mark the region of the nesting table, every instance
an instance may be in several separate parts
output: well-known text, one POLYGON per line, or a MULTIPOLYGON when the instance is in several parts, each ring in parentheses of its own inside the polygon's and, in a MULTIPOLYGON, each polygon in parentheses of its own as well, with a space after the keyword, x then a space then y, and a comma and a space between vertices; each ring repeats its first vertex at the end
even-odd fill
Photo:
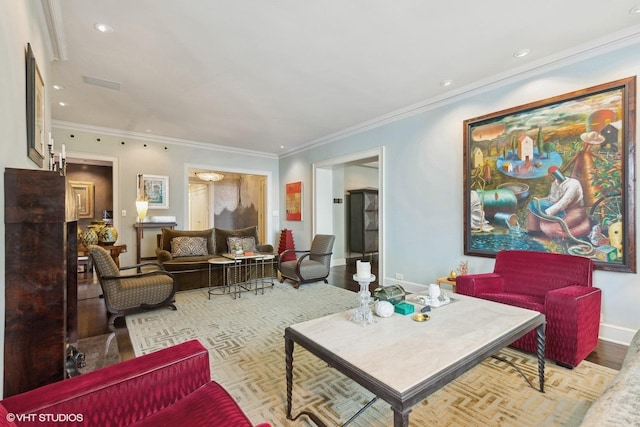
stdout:
POLYGON ((254 253, 250 255, 240 254, 225 253, 221 256, 212 258, 208 260, 209 266, 209 288, 208 292, 209 298, 213 295, 230 293, 234 299, 240 297, 242 292, 251 291, 264 293, 265 284, 273 286, 274 276, 265 277, 265 273, 268 267, 272 273, 275 269, 276 258, 274 254, 264 253, 254 253), (212 269, 216 267, 222 267, 222 285, 220 293, 220 286, 215 287, 212 282, 212 269))

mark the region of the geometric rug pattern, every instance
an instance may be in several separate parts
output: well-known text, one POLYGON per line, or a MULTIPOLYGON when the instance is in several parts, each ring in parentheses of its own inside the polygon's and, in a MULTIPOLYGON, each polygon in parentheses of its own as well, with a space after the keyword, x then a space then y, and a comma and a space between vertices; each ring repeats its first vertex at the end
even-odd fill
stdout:
MULTIPOLYGON (((357 307, 358 303, 356 293, 319 282, 301 285, 299 289, 293 289, 291 285, 277 283, 262 294, 245 293, 235 301, 230 295, 208 296, 206 290, 201 289, 176 293, 176 311, 161 309, 125 317, 136 356, 196 338, 209 350, 212 378, 224 386, 254 423, 266 421, 275 426, 314 426, 305 415, 293 422, 286 419, 286 399, 284 329, 292 324, 357 307)), ((592 402, 602 393, 617 371, 584 361, 572 371, 547 362, 545 372, 545 393, 536 392, 508 363, 489 358, 413 407, 410 417, 410 426, 576 426, 592 402)), ((294 361, 293 415, 305 410, 313 412, 328 426, 341 425, 375 396, 334 370, 299 346, 295 346, 294 361)), ((372 427, 393 426, 392 412, 386 402, 379 400, 349 425, 372 427)), ((498 355, 515 363, 533 383, 537 385, 537 359, 532 355, 506 347, 498 355)), ((379 363, 394 363, 390 359, 379 363)))

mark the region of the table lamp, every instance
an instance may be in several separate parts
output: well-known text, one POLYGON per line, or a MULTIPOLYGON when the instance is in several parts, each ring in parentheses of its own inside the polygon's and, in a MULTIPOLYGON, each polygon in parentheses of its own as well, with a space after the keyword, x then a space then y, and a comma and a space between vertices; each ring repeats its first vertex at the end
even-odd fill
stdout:
POLYGON ((136 200, 136 208, 139 221, 139 222, 143 222, 146 217, 148 208, 148 201, 146 200, 136 200))

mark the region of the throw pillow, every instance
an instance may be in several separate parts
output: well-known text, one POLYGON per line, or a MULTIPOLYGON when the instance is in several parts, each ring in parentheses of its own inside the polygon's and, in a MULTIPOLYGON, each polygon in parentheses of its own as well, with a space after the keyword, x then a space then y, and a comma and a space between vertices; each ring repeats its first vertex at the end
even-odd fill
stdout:
POLYGON ((176 237, 171 240, 171 252, 174 257, 197 256, 203 256, 208 255, 207 244, 207 239, 203 237, 190 237, 183 236, 179 237, 176 237))
POLYGON ((233 253, 238 245, 240 246, 244 252, 255 252, 256 250, 254 237, 228 237, 227 240, 228 252, 233 253))

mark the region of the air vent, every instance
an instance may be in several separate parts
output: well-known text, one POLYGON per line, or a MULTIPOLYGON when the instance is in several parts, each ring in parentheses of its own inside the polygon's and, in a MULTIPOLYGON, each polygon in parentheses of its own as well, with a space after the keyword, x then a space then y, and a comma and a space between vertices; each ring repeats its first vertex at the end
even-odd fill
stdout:
POLYGON ((115 90, 119 90, 120 88, 120 84, 116 82, 113 82, 95 78, 86 76, 83 76, 83 79, 86 84, 88 84, 101 87, 115 90))

